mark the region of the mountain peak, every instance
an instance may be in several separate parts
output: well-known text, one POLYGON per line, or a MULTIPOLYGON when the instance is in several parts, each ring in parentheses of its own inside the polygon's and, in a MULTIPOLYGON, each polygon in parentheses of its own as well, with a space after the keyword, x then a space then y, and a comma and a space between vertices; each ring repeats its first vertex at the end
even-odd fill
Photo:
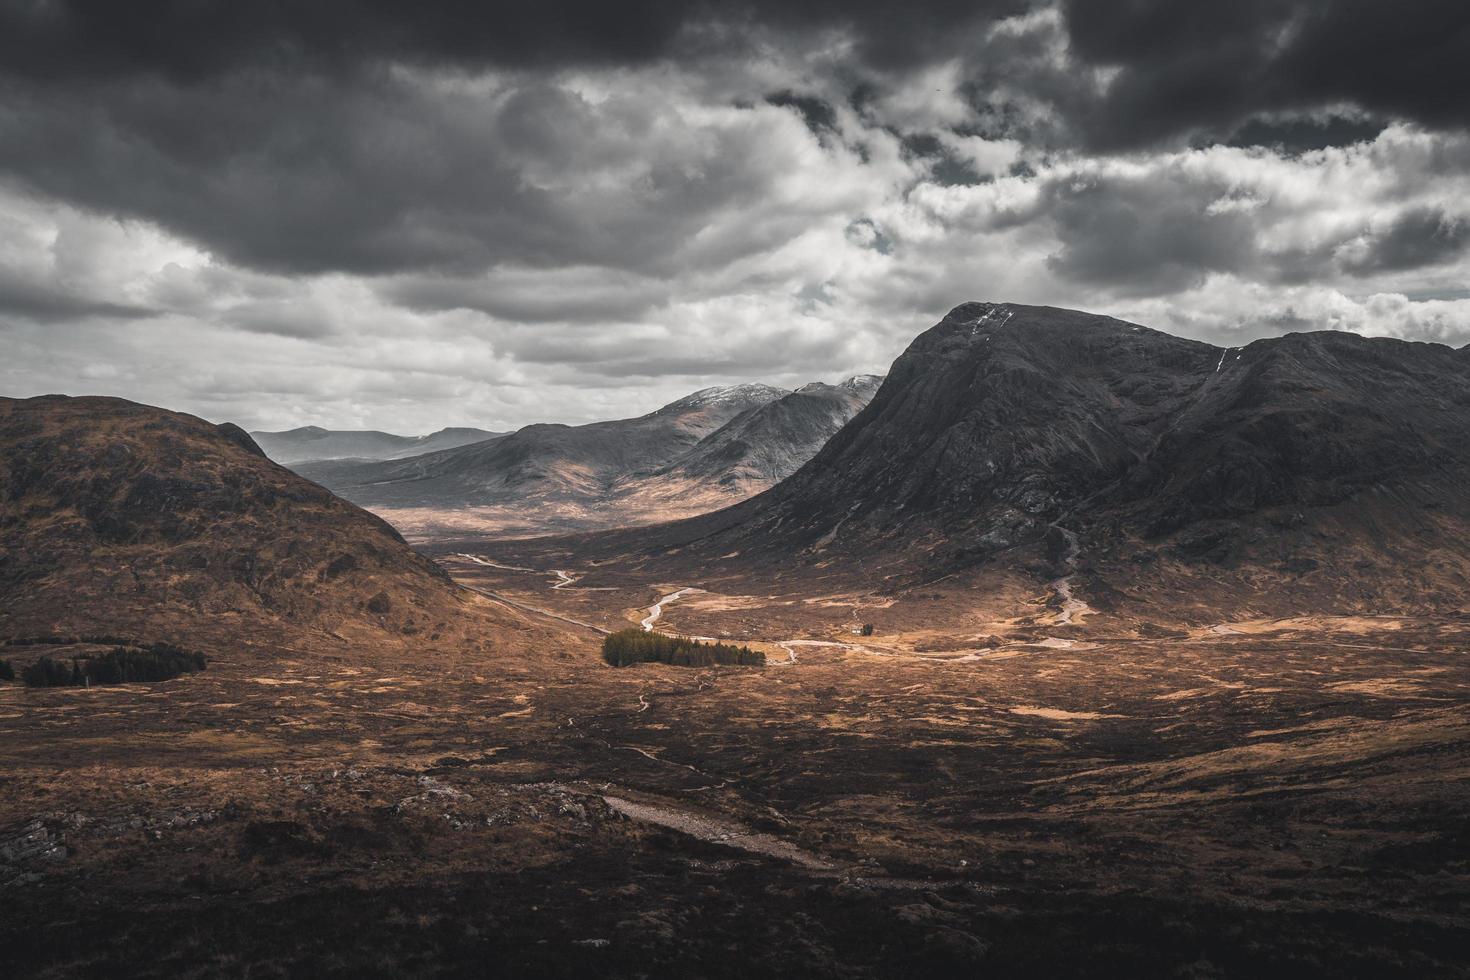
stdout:
POLYGON ((845 395, 858 394, 870 396, 882 382, 884 376, 865 374, 852 376, 835 383, 817 381, 804 384, 794 391, 799 394, 822 394, 845 395))
POLYGON ((694 392, 662 407, 659 411, 683 410, 744 402, 753 405, 771 401, 789 394, 788 390, 761 383, 749 383, 732 385, 707 387, 694 392))
MULTIPOLYGON (((1470 438, 1465 435, 1470 383, 1458 352, 1436 345, 1318 332, 1269 339, 1229 351, 1102 315, 1014 304, 971 303, 958 306, 900 355, 876 398, 794 475, 748 503, 692 525, 689 558, 739 553, 749 562, 828 561, 836 554, 882 559, 916 575, 942 574, 956 568, 1027 560, 1059 525, 1091 543, 1123 582, 1156 567, 1182 575, 1203 561, 1216 575, 1238 563, 1278 574, 1286 535, 1321 565, 1318 579, 1346 595, 1413 601, 1404 580, 1387 577, 1366 592, 1358 568, 1386 567, 1396 548, 1440 525, 1459 535, 1470 438)), ((1254 589, 1258 584, 1245 573, 1231 588, 1254 589)))

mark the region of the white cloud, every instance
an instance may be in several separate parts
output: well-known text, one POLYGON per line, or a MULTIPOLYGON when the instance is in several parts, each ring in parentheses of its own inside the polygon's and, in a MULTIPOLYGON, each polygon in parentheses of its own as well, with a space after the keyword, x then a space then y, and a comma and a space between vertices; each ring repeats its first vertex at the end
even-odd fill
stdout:
MULTIPOLYGON (((314 424, 421 432, 456 423, 506 429, 537 421, 575 422, 641 413, 703 384, 756 379, 787 386, 884 368, 916 334, 962 300, 1004 300, 1082 307, 1227 345, 1293 329, 1329 328, 1459 344, 1470 338, 1469 263, 1449 246, 1433 261, 1410 265, 1368 261, 1407 216, 1461 213, 1470 188, 1470 140, 1393 125, 1372 142, 1296 155, 1227 147, 1095 157, 1041 152, 1018 138, 973 135, 989 110, 963 97, 964 73, 952 62, 899 78, 864 113, 843 102, 835 76, 769 53, 747 64, 689 73, 667 66, 542 77, 406 75, 424 99, 443 98, 444 152, 484 152, 543 197, 544 226, 522 253, 516 240, 496 241, 488 263, 384 274, 292 274, 248 269, 160 227, 8 191, 0 192, 0 385, 7 394, 109 392, 265 429, 314 424), (942 146, 987 180, 943 186, 904 153, 894 120, 907 132, 937 129, 942 146), (794 110, 764 103, 765 92, 816 86, 831 103, 836 133, 812 133, 794 110), (494 141, 474 134, 480 124, 495 126, 494 141)), ((374 134, 377 163, 401 153, 404 168, 421 158, 407 142, 441 131, 389 119, 374 134)), ((447 226, 467 240, 505 228, 475 200, 447 226)), ((1041 21, 1015 25, 1009 38, 1045 29, 1041 21)), ((402 234, 441 234, 407 223, 402 234)))

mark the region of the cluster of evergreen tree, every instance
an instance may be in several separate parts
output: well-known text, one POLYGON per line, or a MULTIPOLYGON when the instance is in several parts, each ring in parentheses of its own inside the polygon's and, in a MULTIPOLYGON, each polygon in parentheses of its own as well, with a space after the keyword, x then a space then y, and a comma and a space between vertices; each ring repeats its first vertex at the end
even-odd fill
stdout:
POLYGON ((12 664, 8 660, 0 659, 0 681, 12 681, 16 678, 16 673, 12 664))
POLYGON ((74 683, 79 683, 75 665, 81 661, 70 661, 44 656, 22 669, 22 678, 29 687, 43 687, 70 686, 74 683))
POLYGON ((33 687, 77 686, 169 680, 180 675, 204 670, 208 659, 204 654, 186 650, 168 643, 156 643, 141 647, 116 647, 100 655, 63 659, 46 656, 40 658, 24 669, 22 676, 27 685, 33 687))
POLYGON ((647 662, 656 662, 681 666, 742 665, 765 666, 765 654, 747 647, 718 643, 707 643, 630 628, 609 635, 603 642, 603 657, 609 664, 618 667, 647 662))

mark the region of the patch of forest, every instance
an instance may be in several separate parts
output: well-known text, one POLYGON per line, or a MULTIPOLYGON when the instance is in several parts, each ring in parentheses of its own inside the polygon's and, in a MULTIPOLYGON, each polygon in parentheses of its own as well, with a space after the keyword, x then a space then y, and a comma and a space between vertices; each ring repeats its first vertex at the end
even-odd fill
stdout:
POLYGON ((0 679, 13 679, 17 675, 29 687, 54 687, 160 681, 204 670, 208 662, 207 655, 166 643, 151 643, 143 645, 119 645, 101 653, 78 654, 72 657, 44 655, 17 671, 8 661, 0 661, 0 679))
POLYGON ((720 643, 709 643, 630 628, 610 634, 605 639, 603 645, 603 657, 611 666, 620 667, 639 663, 654 662, 682 666, 743 665, 764 667, 766 660, 764 653, 746 647, 720 643))

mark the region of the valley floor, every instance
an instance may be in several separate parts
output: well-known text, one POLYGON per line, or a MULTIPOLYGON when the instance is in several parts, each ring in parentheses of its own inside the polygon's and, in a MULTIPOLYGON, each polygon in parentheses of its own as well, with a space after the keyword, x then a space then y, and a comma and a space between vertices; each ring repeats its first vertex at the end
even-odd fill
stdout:
POLYGON ((1027 614, 1002 622, 958 585, 908 605, 870 596, 695 590, 606 568, 550 567, 490 547, 441 559, 461 582, 582 631, 585 643, 496 663, 386 660, 344 652, 218 661, 202 674, 160 684, 36 691, 0 684, 0 972, 7 976, 117 975, 910 976, 945 975, 1466 975, 1470 938, 1470 621, 1376 618, 1220 623, 1183 629, 1119 624, 1048 589, 1001 597, 1027 614), (646 622, 665 632, 734 638, 768 650, 766 668, 606 667, 597 655, 600 632, 646 622))

